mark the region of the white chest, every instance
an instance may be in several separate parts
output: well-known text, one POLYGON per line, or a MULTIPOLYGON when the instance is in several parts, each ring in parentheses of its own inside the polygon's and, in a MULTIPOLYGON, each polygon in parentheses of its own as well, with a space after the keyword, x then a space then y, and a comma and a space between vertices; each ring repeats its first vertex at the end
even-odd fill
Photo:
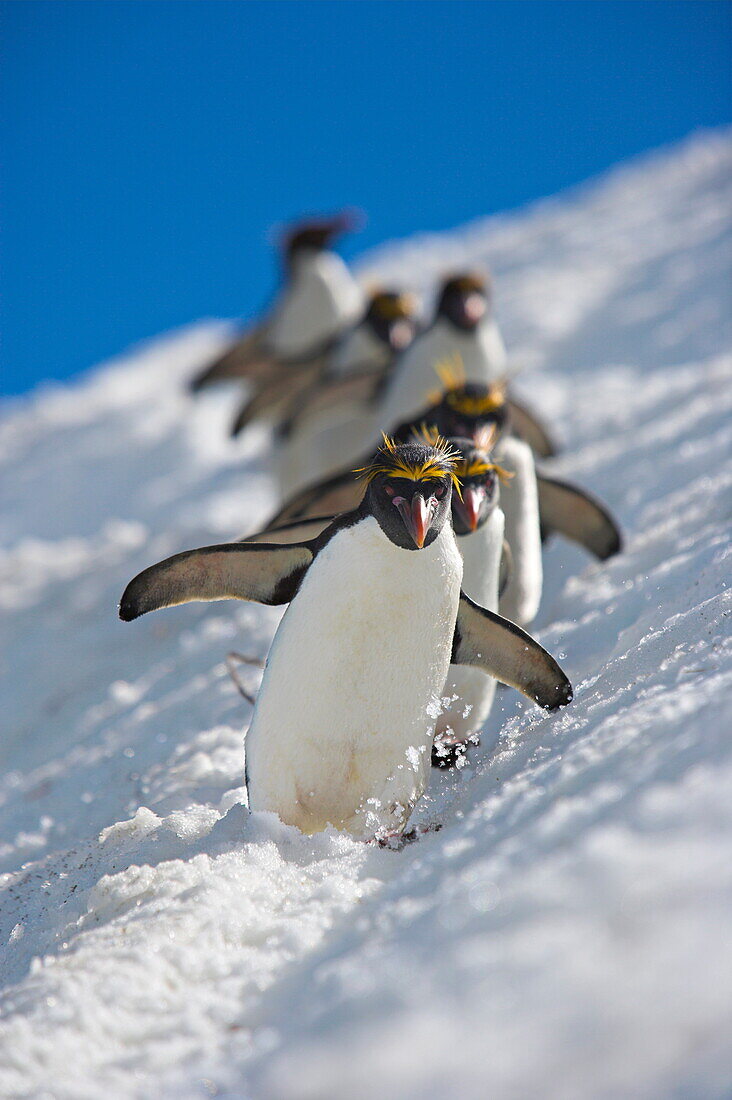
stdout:
MULTIPOLYGON (((500 507, 496 507, 484 525, 472 534, 460 537, 456 540, 464 562, 462 590, 475 602, 491 611, 497 611, 501 557, 504 534, 504 516, 500 507)), ((448 730, 461 737, 480 729, 488 716, 496 690, 496 681, 480 670, 464 666, 450 666, 443 696, 453 700, 443 711, 437 726, 438 733, 448 730)))
POLYGON ((499 613, 523 626, 530 624, 537 614, 541 598, 543 579, 539 508, 535 464, 530 447, 523 441, 510 437, 504 437, 496 449, 496 459, 515 475, 501 490, 501 502, 505 517, 505 536, 511 548, 513 567, 507 588, 501 600, 499 613))
POLYGON ((362 324, 349 331, 339 343, 331 357, 330 366, 331 371, 337 375, 345 374, 354 369, 372 366, 377 367, 385 363, 389 354, 388 346, 382 341, 377 338, 371 329, 362 324))
POLYGON ((492 319, 486 319, 473 333, 462 332, 446 321, 440 319, 410 347, 400 361, 397 373, 386 396, 384 423, 395 424, 415 414, 428 403, 430 395, 441 386, 435 370, 436 363, 457 356, 461 359, 467 381, 490 383, 504 376, 506 368, 506 352, 497 326, 492 319))
POLYGON ((478 604, 493 611, 497 610, 499 578, 505 525, 504 514, 501 507, 496 506, 487 521, 477 531, 459 538, 457 542, 464 563, 462 587, 465 593, 478 604))
POLYGON ((337 254, 328 252, 307 253, 296 259, 290 281, 272 317, 269 341, 274 351, 281 355, 295 355, 316 346, 333 335, 356 318, 362 306, 362 294, 345 264, 337 254))
POLYGON ((429 707, 442 688, 449 663, 463 566, 449 526, 428 549, 413 552, 398 549, 384 536, 373 518, 340 532, 317 557, 281 623, 273 644, 247 740, 247 772, 251 808, 271 810, 306 832, 318 831, 330 824, 361 836, 402 827, 428 781, 434 721, 429 707))
MULTIPOLYGON (((357 458, 367 450, 373 431, 373 412, 363 410, 362 402, 352 402, 301 417, 296 431, 281 450, 278 471, 281 493, 284 498, 298 490, 343 467, 352 457, 357 458)), ((385 364, 388 354, 388 347, 363 326, 359 326, 343 337, 331 358, 330 369, 334 374, 343 375, 354 369, 385 364)))

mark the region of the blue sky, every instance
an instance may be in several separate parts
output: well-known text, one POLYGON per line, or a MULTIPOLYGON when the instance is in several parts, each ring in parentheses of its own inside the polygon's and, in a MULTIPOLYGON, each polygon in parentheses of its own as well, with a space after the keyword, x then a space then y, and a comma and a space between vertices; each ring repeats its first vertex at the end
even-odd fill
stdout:
POLYGON ((732 50, 732 7, 717 2, 491 2, 384 0, 148 2, 3 2, 0 79, 2 171, 2 392, 20 393, 45 378, 65 378, 141 339, 202 316, 249 316, 268 298, 277 273, 267 228, 300 213, 354 205, 366 210, 369 224, 343 251, 349 256, 386 238, 449 226, 555 192, 645 149, 679 139, 695 128, 726 123, 732 118, 729 60, 732 50))

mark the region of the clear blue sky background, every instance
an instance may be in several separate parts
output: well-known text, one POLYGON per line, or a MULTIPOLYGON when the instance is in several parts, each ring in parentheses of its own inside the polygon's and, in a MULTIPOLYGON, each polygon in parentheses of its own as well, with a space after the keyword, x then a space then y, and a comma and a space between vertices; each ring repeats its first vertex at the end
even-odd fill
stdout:
POLYGON ((3 314, 2 386, 4 393, 21 392, 47 377, 63 378, 150 335, 202 316, 247 316, 267 300, 277 273, 266 230, 271 224, 300 213, 356 205, 368 212, 368 226, 344 251, 348 256, 389 237, 446 227, 555 192, 642 150, 681 138, 695 128, 729 122, 732 12, 729 3, 701 2, 395 2, 117 2, 3 3, 0 142, 2 150, 3 314))

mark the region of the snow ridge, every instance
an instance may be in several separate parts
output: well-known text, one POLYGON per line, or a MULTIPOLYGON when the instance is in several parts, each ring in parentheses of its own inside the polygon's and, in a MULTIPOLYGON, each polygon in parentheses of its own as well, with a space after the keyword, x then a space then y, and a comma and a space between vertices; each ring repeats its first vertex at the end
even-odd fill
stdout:
POLYGON ((399 853, 371 849, 334 832, 307 839, 269 815, 245 813, 242 734, 250 714, 227 677, 222 657, 230 647, 264 654, 281 612, 249 605, 188 606, 126 626, 114 610, 125 581, 168 553, 253 530, 271 506, 268 439, 254 428, 235 446, 226 439, 231 393, 190 400, 181 384, 223 345, 229 327, 210 321, 160 339, 70 385, 10 403, 0 421, 0 590, 3 682, 0 800, 0 1092, 6 1096, 55 1098, 250 1096, 278 1100, 386 1095, 423 1100, 463 1097, 721 1097, 728 1094, 732 1055, 732 957, 727 930, 732 903, 732 729, 729 564, 732 324, 728 298, 732 248, 732 134, 703 133, 553 200, 450 233, 394 243, 363 259, 360 276, 418 286, 428 298, 438 274, 465 265, 488 262, 519 391, 560 428, 566 450, 552 467, 605 497, 627 531, 627 552, 601 566, 558 544, 548 551, 540 638, 572 675, 576 702, 554 717, 502 693, 471 766, 454 775, 435 775, 418 817, 444 828, 399 853))

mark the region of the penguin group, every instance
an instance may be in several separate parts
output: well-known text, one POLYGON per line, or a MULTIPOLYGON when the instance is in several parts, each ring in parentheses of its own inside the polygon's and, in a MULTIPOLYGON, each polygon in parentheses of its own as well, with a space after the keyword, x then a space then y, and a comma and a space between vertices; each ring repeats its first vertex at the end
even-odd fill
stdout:
POLYGON ((498 682, 513 687, 547 712, 569 704, 573 687, 555 659, 527 632, 540 609, 543 542, 562 535, 602 561, 621 551, 621 531, 605 505, 575 484, 551 475, 543 464, 556 453, 554 425, 548 426, 510 390, 506 349, 494 315, 490 278, 482 271, 447 271, 436 291, 434 314, 426 323, 411 288, 362 288, 332 246, 355 222, 350 213, 298 223, 282 236, 284 283, 270 310, 190 382, 194 394, 226 381, 241 391, 230 427, 235 437, 256 421, 269 424, 281 503, 265 525, 234 542, 181 552, 143 571, 127 585, 118 612, 125 622, 153 610, 193 601, 239 599, 287 606, 272 643, 246 738, 246 783, 250 809, 270 811, 308 835, 333 826, 363 840, 388 843, 407 834, 411 813, 428 786, 431 767, 463 766, 490 712, 498 682))

